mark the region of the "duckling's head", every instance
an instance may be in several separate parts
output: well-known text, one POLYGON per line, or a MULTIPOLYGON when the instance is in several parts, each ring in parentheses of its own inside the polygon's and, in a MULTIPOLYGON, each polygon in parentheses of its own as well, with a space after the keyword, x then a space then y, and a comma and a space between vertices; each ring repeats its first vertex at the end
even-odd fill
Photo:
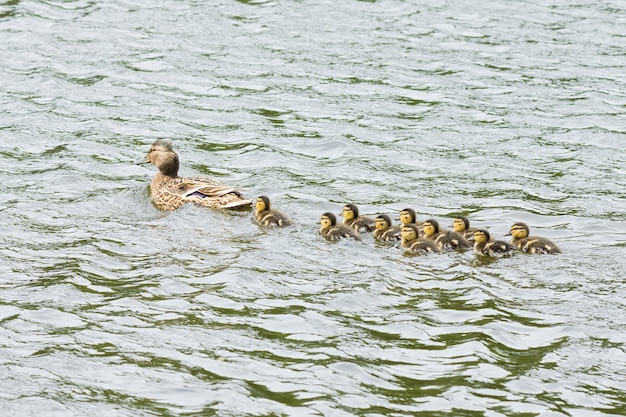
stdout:
POLYGON ((346 204, 343 208, 342 213, 344 220, 348 221, 356 218, 359 216, 359 212, 357 207, 353 204, 346 204))
POLYGON ((267 211, 265 210, 270 210, 270 201, 268 197, 263 195, 264 196, 259 196, 256 200, 255 206, 257 211, 260 212, 267 211))
POLYGON ((454 218, 452 226, 453 226, 454 231, 461 233, 468 229, 469 227, 469 220, 467 217, 463 216, 458 216, 454 218))
POLYGON ((158 168, 160 172, 166 175, 176 177, 178 173, 179 165, 179 161, 178 156, 174 150, 170 141, 163 139, 159 139, 152 144, 146 158, 146 163, 152 163, 158 168))
POLYGON ((473 234, 471 240, 475 242, 476 243, 484 243, 489 241, 490 240, 490 236, 489 232, 485 229, 477 229, 473 234))
POLYGON ((418 238, 419 234, 419 229, 417 225, 415 224, 409 223, 411 224, 404 224, 401 228, 401 236, 403 240, 413 240, 418 238))
POLYGON ((423 223, 423 227, 424 235, 428 237, 433 235, 439 233, 439 225, 437 221, 433 219, 428 219, 423 223))
POLYGON ((391 218, 387 215, 380 215, 375 218, 375 225, 376 229, 380 231, 384 231, 391 227, 392 223, 391 218))
POLYGON ((516 223, 515 223, 511 226, 510 231, 507 235, 513 236, 514 238, 519 239, 523 239, 529 236, 529 229, 528 225, 522 222, 518 222, 516 223))
POLYGON ((413 209, 409 208, 406 208, 400 211, 400 219, 402 224, 416 223, 417 217, 416 213, 413 209))
POLYGON ((337 220, 335 215, 331 212, 327 212, 323 214, 322 215, 320 219, 321 229, 326 229, 336 225, 337 220))

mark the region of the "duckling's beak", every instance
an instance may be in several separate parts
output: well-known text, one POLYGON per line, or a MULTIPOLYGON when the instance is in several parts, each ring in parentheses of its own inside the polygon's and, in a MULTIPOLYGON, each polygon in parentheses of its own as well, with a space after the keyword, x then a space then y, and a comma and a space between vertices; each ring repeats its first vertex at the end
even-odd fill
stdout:
POLYGON ((504 236, 511 236, 513 235, 509 232, 503 235, 504 236))
POLYGON ((471 236, 467 238, 468 243, 469 242, 473 242, 475 241, 473 236, 471 236))

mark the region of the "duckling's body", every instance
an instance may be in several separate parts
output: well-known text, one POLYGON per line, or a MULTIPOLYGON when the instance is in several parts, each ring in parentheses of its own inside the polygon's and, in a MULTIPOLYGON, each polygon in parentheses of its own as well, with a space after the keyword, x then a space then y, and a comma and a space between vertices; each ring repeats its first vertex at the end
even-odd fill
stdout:
POLYGON ((287 215, 280 211, 270 208, 270 199, 266 196, 259 196, 256 201, 255 205, 256 209, 255 213, 255 217, 259 223, 265 226, 272 227, 272 226, 283 227, 289 226, 293 224, 293 222, 287 215))
POLYGON ((351 238, 358 241, 361 240, 359 233, 352 228, 343 224, 337 224, 336 216, 333 213, 327 212, 321 216, 320 221, 321 226, 318 233, 326 239, 326 240, 335 242, 343 238, 351 238))
POLYGON ((380 215, 375 218, 374 224, 375 228, 373 236, 376 240, 384 242, 398 241, 401 238, 400 233, 400 227, 392 225, 392 221, 390 217, 386 215, 380 215))
POLYGON ((493 240, 489 233, 486 229, 476 229, 471 238, 474 243, 474 250, 476 254, 496 257, 508 256, 517 251, 516 247, 509 243, 501 240, 493 240))
POLYGON ((172 211, 187 203, 193 203, 212 208, 250 208, 251 203, 249 199, 244 198, 240 190, 223 184, 216 180, 204 177, 178 177, 179 161, 178 156, 169 141, 161 139, 153 143, 144 163, 152 163, 157 166, 159 171, 152 180, 150 184, 151 195, 156 206, 161 210, 172 211))
POLYGON ((512 224, 510 231, 507 235, 512 236, 511 244, 517 247, 521 251, 525 253, 536 254, 554 254, 561 253, 560 248, 553 242, 545 237, 535 236, 529 236, 529 228, 527 224, 520 222, 512 224))
POLYGON ((360 233, 365 232, 370 232, 374 230, 374 220, 368 217, 359 215, 359 211, 355 204, 346 204, 343 208, 342 213, 343 219, 343 224, 351 228, 360 233))
POLYGON ((439 246, 441 250, 453 250, 468 249, 472 247, 470 243, 460 234, 456 232, 447 230, 440 230, 438 222, 432 218, 424 222, 423 225, 424 236, 428 239, 434 241, 439 246))
POLYGON ((420 253, 440 253, 441 249, 434 241, 420 237, 419 229, 417 225, 410 223, 401 226, 401 247, 413 252, 420 253))
POLYGON ((458 216, 453 219, 452 226, 455 232, 461 234, 468 241, 473 235, 473 234, 478 228, 470 227, 470 223, 468 218, 464 216, 458 216))

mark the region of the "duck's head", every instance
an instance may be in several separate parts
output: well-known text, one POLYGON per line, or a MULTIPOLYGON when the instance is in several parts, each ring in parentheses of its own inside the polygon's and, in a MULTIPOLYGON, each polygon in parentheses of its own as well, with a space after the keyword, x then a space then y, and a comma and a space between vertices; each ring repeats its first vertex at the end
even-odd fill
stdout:
POLYGON ((427 219, 423 224, 423 229, 424 235, 428 237, 433 235, 439 233, 439 225, 437 221, 433 219, 427 219))
POLYGON ((152 144, 144 162, 142 163, 152 163, 158 168, 160 172, 166 175, 176 177, 178 173, 179 165, 179 161, 178 156, 174 150, 170 141, 163 139, 159 139, 152 144))
POLYGON ((257 197, 255 204, 256 209, 258 212, 262 212, 270 209, 270 201, 268 197, 263 195, 264 196, 261 196, 257 197))
POLYGON ((346 204, 343 208, 342 213, 343 218, 344 216, 344 220, 348 221, 356 218, 359 216, 359 212, 357 207, 353 204, 346 204))
POLYGON ((523 239, 529 236, 529 229, 528 225, 522 222, 517 222, 512 225, 510 229, 510 232, 505 235, 508 236, 512 236, 517 239, 523 239))
POLYGON ((323 214, 322 215, 319 222, 321 225, 321 229, 326 229, 336 225, 337 219, 336 221, 336 217, 333 213, 329 212, 327 212, 323 214))
POLYGON ((413 209, 409 208, 406 208, 400 211, 400 220, 402 224, 416 223, 417 217, 416 213, 413 209))
POLYGON ((485 229, 477 229, 473 234, 469 240, 479 244, 482 243, 488 242, 490 240, 490 236, 489 232, 485 229))
POLYGON ((391 227, 392 223, 391 218, 387 215, 380 215, 375 218, 375 225, 376 229, 380 231, 384 231, 391 227))
POLYGON ((463 232, 469 228, 469 220, 467 217, 463 216, 458 216, 453 219, 453 221, 452 226, 454 230, 455 231, 459 233, 463 232))
POLYGON ((417 225, 410 223, 412 224, 404 224, 401 228, 401 236, 403 240, 413 240, 418 238, 419 234, 419 229, 417 225))

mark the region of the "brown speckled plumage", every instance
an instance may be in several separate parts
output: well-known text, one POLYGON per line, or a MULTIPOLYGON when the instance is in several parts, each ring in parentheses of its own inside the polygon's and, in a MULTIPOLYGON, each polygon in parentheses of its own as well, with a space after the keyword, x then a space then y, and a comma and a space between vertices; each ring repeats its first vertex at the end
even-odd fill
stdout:
POLYGON ((204 177, 178 177, 179 161, 178 156, 169 141, 160 139, 153 143, 147 156, 145 162, 155 164, 159 171, 151 181, 150 188, 153 201, 158 208, 167 211, 174 211, 186 203, 193 203, 212 208, 250 208, 251 201, 243 197, 242 193, 235 188, 222 184, 216 180, 204 177))

